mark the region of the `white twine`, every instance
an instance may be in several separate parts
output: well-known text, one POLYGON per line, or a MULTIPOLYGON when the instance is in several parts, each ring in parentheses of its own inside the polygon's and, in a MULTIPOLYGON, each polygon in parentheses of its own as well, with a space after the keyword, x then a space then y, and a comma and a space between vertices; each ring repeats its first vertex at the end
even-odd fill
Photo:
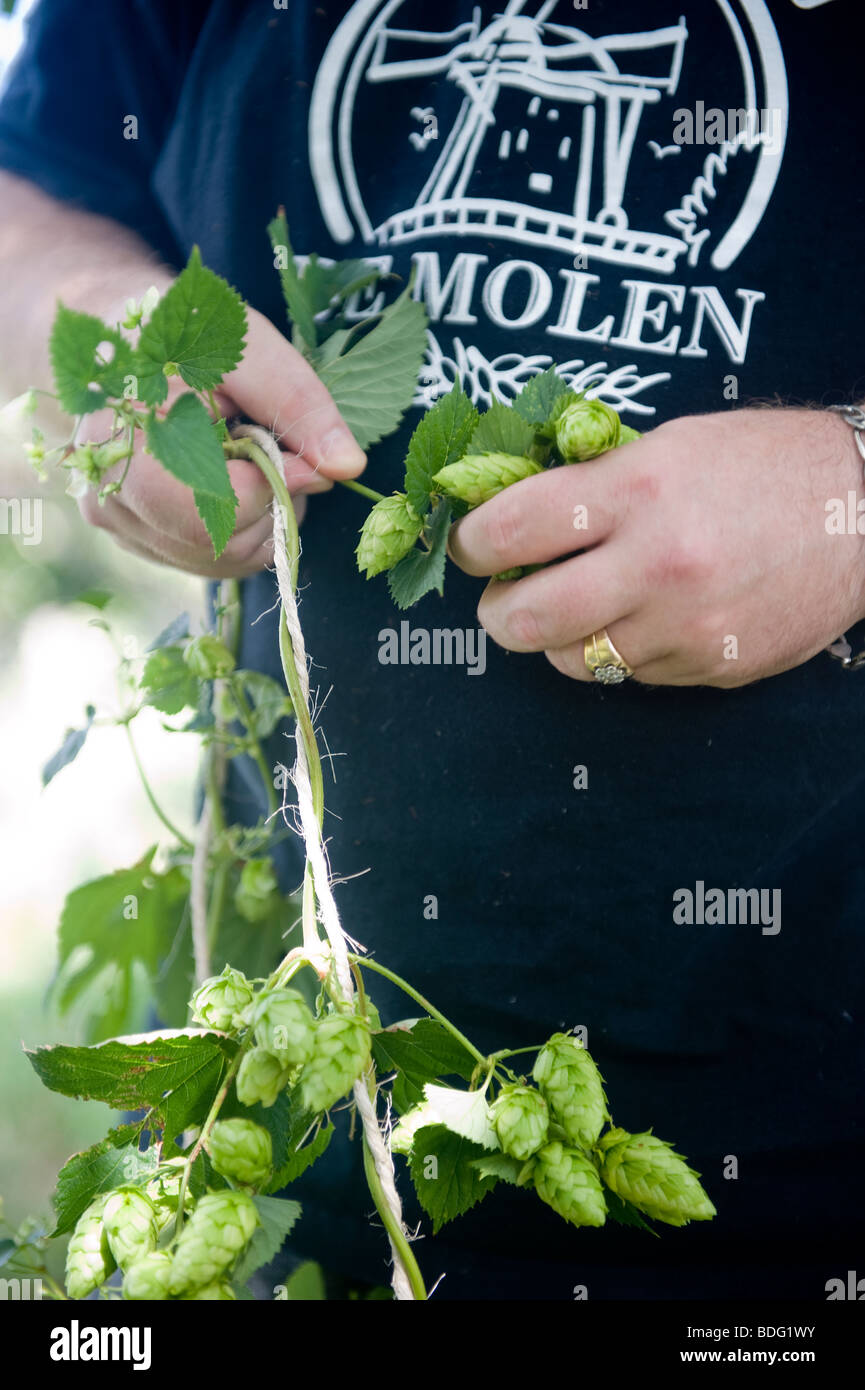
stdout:
MULTIPOLYGON (((338 981, 346 1001, 351 1002, 355 994, 346 941, 332 889, 320 827, 314 808, 308 765, 300 727, 297 722, 295 735, 296 761, 291 776, 297 792, 301 827, 307 858, 310 864, 320 918, 332 951, 338 981)), ((274 557, 279 593, 288 628, 299 685, 308 711, 310 704, 308 664, 288 557, 286 523, 282 507, 275 497, 272 508, 274 521, 274 557)), ((373 1100, 369 1094, 365 1080, 361 1078, 354 1084, 354 1096, 366 1140, 389 1212, 400 1229, 405 1233, 400 1199, 396 1187, 392 1156, 382 1134, 373 1100)), ((282 456, 273 435, 259 426, 241 425, 234 430, 234 435, 250 438, 262 449, 280 476, 284 478, 282 456)), ((392 1284, 396 1300, 414 1300, 410 1281, 398 1249, 390 1239, 393 1263, 392 1284)))

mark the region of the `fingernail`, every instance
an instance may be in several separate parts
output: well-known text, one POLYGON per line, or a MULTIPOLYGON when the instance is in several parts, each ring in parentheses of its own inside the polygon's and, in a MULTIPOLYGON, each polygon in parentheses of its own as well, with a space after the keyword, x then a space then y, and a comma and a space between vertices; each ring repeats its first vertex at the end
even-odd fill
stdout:
POLYGON ((348 475, 354 475, 361 472, 366 463, 366 456, 348 429, 336 427, 323 438, 319 446, 319 452, 323 465, 333 472, 348 475))

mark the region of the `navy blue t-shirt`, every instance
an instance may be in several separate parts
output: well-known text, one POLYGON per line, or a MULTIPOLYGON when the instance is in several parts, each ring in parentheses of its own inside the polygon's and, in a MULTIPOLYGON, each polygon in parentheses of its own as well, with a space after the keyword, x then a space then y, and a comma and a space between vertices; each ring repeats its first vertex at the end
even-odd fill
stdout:
MULTIPOLYGON (((431 318, 427 370, 405 428, 371 451, 367 481, 386 493, 399 484, 406 440, 421 410, 458 376, 480 407, 554 363, 575 386, 596 389, 637 429, 755 399, 826 403, 862 396, 861 192, 850 159, 863 140, 861 89, 848 0, 804 10, 792 0, 595 0, 582 11, 566 0, 347 0, 269 5, 54 0, 31 18, 27 45, 0 104, 0 162, 57 195, 135 226, 177 266, 197 241, 204 259, 280 326, 286 324, 265 226, 284 203, 297 252, 373 256, 404 280, 412 267, 431 318), (759 111, 759 123, 737 138, 731 112, 759 111)), ((436 1297, 569 1299, 578 1284, 592 1297, 824 1297, 824 1283, 861 1259, 863 936, 865 861, 861 841, 865 683, 821 654, 793 671, 738 690, 587 686, 564 679, 539 655, 512 655, 487 642, 484 665, 383 663, 383 633, 401 624, 383 583, 358 578, 353 552, 366 504, 341 489, 311 501, 302 533, 302 618, 336 775, 326 785, 328 847, 345 928, 432 999, 484 1049, 536 1044, 556 1029, 584 1025, 621 1125, 671 1138, 701 1173, 719 1216, 679 1231, 571 1230, 528 1193, 504 1188, 418 1251, 426 1274, 448 1273, 436 1297), (698 888, 779 890, 780 918, 728 925, 677 921, 675 893, 698 888)), ((369 1225, 357 1147, 343 1141, 297 1185, 306 1207, 292 1246, 356 1277, 385 1278, 383 1233, 369 1225)), ((274 580, 268 572, 244 583, 243 664, 278 675, 274 580)), ((429 597, 407 617, 413 628, 476 631, 480 584, 450 569, 444 598, 429 597)), ((254 778, 233 770, 232 812, 258 815, 254 778)), ((374 994, 388 1020, 414 1012, 387 987, 374 994)), ((272 763, 289 757, 284 728, 269 747, 272 763)), ((296 849, 285 848, 284 883, 297 882, 296 849)))

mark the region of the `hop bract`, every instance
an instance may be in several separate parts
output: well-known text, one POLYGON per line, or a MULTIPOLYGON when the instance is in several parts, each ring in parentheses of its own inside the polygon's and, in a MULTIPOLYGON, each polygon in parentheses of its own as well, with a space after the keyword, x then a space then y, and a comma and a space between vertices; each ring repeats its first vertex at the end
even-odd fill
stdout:
POLYGON ((549 1114, 547 1105, 540 1092, 529 1086, 515 1085, 504 1087, 491 1107, 491 1117, 498 1138, 504 1152, 522 1161, 529 1159, 547 1140, 549 1125, 549 1114))
POLYGON ((291 1068, 284 1067, 278 1058, 262 1047, 254 1047, 243 1056, 236 1079, 236 1093, 242 1104, 249 1105, 260 1103, 266 1108, 272 1106, 279 1095, 289 1083, 292 1073, 291 1068))
POLYGON ((205 1286, 182 1296, 182 1301, 230 1301, 237 1299, 229 1283, 220 1281, 205 1286))
POLYGON ((251 1197, 240 1191, 223 1191, 202 1196, 182 1230, 173 1255, 170 1286, 172 1294, 181 1294, 207 1286, 217 1281, 232 1264, 251 1238, 259 1222, 258 1213, 251 1197))
POLYGON ((393 567, 412 549, 421 532, 422 520, 404 494, 395 494, 379 501, 369 513, 363 526, 356 552, 359 570, 369 578, 393 567))
POLYGON ((370 1033, 363 1021, 352 1015, 332 1014, 320 1019, 316 1026, 313 1054, 301 1073, 300 1082, 303 1103, 308 1110, 318 1113, 326 1110, 346 1095, 367 1066, 370 1055, 370 1033))
POLYGON ((255 1039, 257 1043, 278 1058, 285 1067, 302 1066, 308 1059, 313 1049, 315 1034, 315 1020, 305 1000, 298 991, 287 989, 275 992, 264 1000, 255 1022, 255 1039))
POLYGON ((136 1301, 164 1301, 170 1297, 171 1258, 167 1252, 157 1250, 147 1253, 130 1265, 124 1276, 122 1291, 124 1299, 136 1301))
POLYGON ((671 1146, 648 1132, 632 1135, 616 1127, 604 1136, 600 1146, 603 1152, 601 1175, 612 1190, 650 1217, 673 1226, 682 1226, 693 1220, 709 1220, 716 1214, 716 1210, 699 1182, 699 1176, 671 1146))
POLYGON ((110 1194, 105 1206, 103 1220, 110 1249, 118 1265, 125 1270, 140 1257, 154 1250, 157 1242, 157 1214, 153 1203, 145 1193, 134 1188, 121 1188, 110 1194))
POLYGON ((235 894, 235 904, 239 912, 247 921, 254 922, 262 920, 270 911, 274 896, 278 890, 278 882, 270 859, 251 859, 244 864, 235 894))
POLYGON ((554 1034, 538 1055, 533 1070, 533 1078, 539 1086, 556 1119, 572 1142, 586 1148, 591 1148, 609 1116, 602 1078, 594 1062, 579 1040, 569 1034, 554 1034))
POLYGON ((192 998, 193 1017, 205 1026, 221 1031, 229 1031, 243 1026, 243 1013, 253 1001, 253 988, 241 972, 226 966, 221 975, 212 977, 204 981, 192 998))
POLYGON ((215 1170, 224 1176, 240 1184, 257 1187, 262 1185, 270 1175, 273 1167, 273 1157, 271 1136, 263 1127, 246 1118, 234 1118, 216 1122, 211 1131, 207 1146, 215 1170))
POLYGON ((219 638, 212 634, 204 634, 188 642, 183 653, 184 660, 192 673, 202 679, 209 679, 227 677, 235 668, 235 660, 230 650, 219 638))
POLYGON ((440 490, 449 496, 465 502, 471 507, 480 505, 511 484, 543 471, 541 465, 527 457, 496 453, 481 455, 467 455, 457 462, 445 466, 434 475, 433 482, 440 490))
POLYGON ((108 1196, 102 1195, 89 1205, 77 1222, 69 1241, 66 1260, 66 1285, 69 1298, 76 1300, 85 1299, 91 1292, 102 1284, 117 1267, 109 1245, 103 1222, 103 1215, 108 1196))
POLYGON ((533 1175, 536 1190, 540 1198, 567 1221, 576 1226, 601 1226, 605 1223, 607 1209, 602 1187, 595 1166, 582 1152, 555 1141, 546 1145, 539 1153, 533 1175))
POLYGON ((556 423, 556 444, 564 459, 571 462, 588 460, 616 447, 619 443, 621 426, 617 413, 602 401, 582 399, 566 407, 556 423))

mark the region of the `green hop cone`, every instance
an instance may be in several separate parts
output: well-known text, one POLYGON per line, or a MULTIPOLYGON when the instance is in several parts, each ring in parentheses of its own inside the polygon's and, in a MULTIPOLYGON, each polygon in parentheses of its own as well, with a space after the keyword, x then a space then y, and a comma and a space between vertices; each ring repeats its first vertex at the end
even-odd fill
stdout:
POLYGON ((219 638, 212 634, 205 634, 191 640, 184 649, 183 657, 185 662, 194 675, 202 679, 222 678, 228 676, 235 668, 234 657, 228 648, 219 638))
POLYGON ((620 433, 617 447, 621 447, 628 443, 638 440, 642 438, 642 434, 631 427, 621 423, 620 429, 620 433))
POLYGON ((288 989, 274 992, 264 1000, 255 1022, 255 1041, 275 1056, 286 1067, 301 1066, 307 1061, 313 1050, 315 1035, 315 1019, 301 994, 294 990, 288 989))
POLYGON ((122 1291, 124 1299, 135 1301, 164 1301, 170 1298, 171 1257, 167 1252, 156 1250, 146 1254, 129 1266, 124 1276, 122 1291))
POLYGON ((251 1197, 242 1191, 226 1191, 207 1194, 200 1199, 182 1230, 173 1254, 170 1286, 172 1295, 188 1293, 218 1281, 248 1243, 259 1223, 258 1212, 251 1197))
POLYGON ((682 1226, 693 1220, 708 1220, 716 1215, 716 1210, 699 1181, 699 1176, 670 1145, 648 1132, 633 1135, 614 1127, 601 1141, 603 1179, 611 1189, 651 1218, 673 1226, 682 1226))
POLYGON ((273 1156, 271 1136, 263 1127, 246 1118, 234 1118, 215 1122, 206 1145, 216 1172, 233 1181, 246 1186, 259 1187, 268 1179, 273 1169, 273 1156))
POLYGON ((270 859, 262 858, 248 860, 243 867, 234 897, 235 904, 240 914, 249 922, 257 922, 263 920, 270 911, 274 897, 278 890, 278 882, 270 859))
POLYGON ((556 423, 556 444, 563 458, 568 462, 586 461, 616 447, 620 441, 621 422, 616 412, 602 401, 582 399, 566 407, 556 423))
POLYGON ((535 1188, 540 1198, 568 1222, 576 1226, 601 1226, 605 1223, 607 1209, 602 1187, 595 1166, 581 1151, 567 1147, 555 1140, 540 1150, 533 1173, 535 1188))
POLYGON ((370 511, 362 528, 359 543, 356 550, 358 567, 369 579, 382 572, 391 569, 412 549, 422 530, 422 520, 404 494, 395 494, 379 501, 370 511))
MULTIPOLYGON (((175 1220, 178 1206, 182 1174, 186 1161, 182 1156, 165 1162, 158 1176, 146 1185, 146 1194, 154 1203, 158 1233, 161 1234, 168 1224, 175 1220)), ((185 1195, 184 1210, 193 1206, 193 1195, 187 1188, 185 1195)))
POLYGON ((602 1077, 590 1055, 576 1038, 569 1034, 554 1034, 538 1054, 533 1071, 533 1076, 558 1122, 571 1142, 590 1149, 596 1141, 605 1121, 609 1118, 602 1077))
POLYGON ((153 1251, 156 1247, 158 1230, 156 1207, 145 1193, 134 1188, 121 1188, 110 1194, 105 1206, 103 1220, 110 1249, 117 1263, 124 1271, 139 1258, 153 1251))
POLYGON ((253 1001, 253 988, 241 972, 226 966, 221 975, 212 977, 204 981, 192 997, 193 1018, 207 1027, 222 1031, 236 1030, 244 1025, 243 1013, 253 1001))
POLYGON ((549 1115, 547 1104, 538 1090, 528 1086, 515 1085, 504 1087, 491 1107, 491 1118, 498 1138, 504 1152, 521 1161, 526 1161, 544 1145, 548 1137, 549 1115))
POLYGON ((367 1066, 370 1054, 370 1035, 366 1023, 353 1015, 331 1014, 318 1021, 315 1031, 314 1052, 300 1075, 301 1094, 304 1106, 313 1113, 323 1112, 346 1095, 367 1066))
POLYGON ((181 1301, 235 1301, 236 1297, 229 1283, 222 1281, 216 1281, 183 1296, 181 1301))
POLYGON ((277 1057, 263 1047, 254 1047, 243 1056, 236 1079, 237 1098, 245 1105, 260 1103, 266 1108, 272 1106, 279 1095, 289 1083, 292 1073, 291 1068, 286 1068, 277 1057))
POLYGON ((109 1245, 103 1222, 104 1207, 108 1199, 108 1194, 99 1197, 87 1207, 76 1224, 67 1247, 66 1268, 66 1286, 69 1299, 82 1300, 103 1283, 117 1266, 109 1245))
POLYGON ((482 504, 513 483, 543 471, 542 466, 530 458, 499 453, 492 453, 483 455, 467 455, 457 462, 445 466, 434 475, 433 482, 436 487, 450 497, 463 501, 472 507, 482 504))

